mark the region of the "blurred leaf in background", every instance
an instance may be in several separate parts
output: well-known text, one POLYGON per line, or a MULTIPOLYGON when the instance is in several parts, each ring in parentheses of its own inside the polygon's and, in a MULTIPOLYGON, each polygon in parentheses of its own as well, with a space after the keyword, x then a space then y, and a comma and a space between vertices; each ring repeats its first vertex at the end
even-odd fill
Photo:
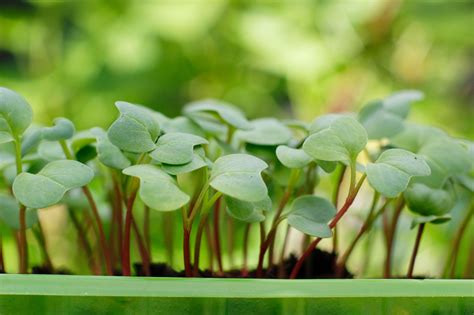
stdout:
POLYGON ((329 1, 240 1, 218 0, 160 1, 2 1, 0 5, 0 85, 9 87, 24 95, 34 107, 37 121, 48 122, 55 116, 70 117, 80 129, 97 125, 105 127, 116 117, 113 101, 123 100, 152 107, 170 116, 177 115, 185 103, 202 98, 220 98, 240 106, 251 117, 270 115, 308 119, 325 112, 357 109, 369 100, 386 96, 396 90, 413 88, 423 90, 428 98, 414 108, 415 121, 434 123, 458 135, 471 138, 474 134, 474 85, 473 48, 474 5, 472 1, 439 2, 390 0, 356 1, 339 0, 329 1))

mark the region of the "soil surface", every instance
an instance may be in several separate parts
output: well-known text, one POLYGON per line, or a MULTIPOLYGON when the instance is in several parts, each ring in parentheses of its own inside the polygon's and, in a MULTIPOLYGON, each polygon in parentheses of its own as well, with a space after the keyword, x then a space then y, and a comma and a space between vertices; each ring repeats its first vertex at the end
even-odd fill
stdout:
MULTIPOLYGON (((299 279, 322 279, 337 278, 335 266, 337 256, 331 253, 315 249, 305 263, 297 277, 299 279)), ((277 265, 269 269, 264 270, 264 278, 275 279, 280 278, 284 279, 288 277, 297 261, 297 257, 293 255, 286 259, 281 267, 277 265)), ((200 277, 211 278, 255 278, 256 271, 252 270, 245 272, 236 269, 225 272, 221 275, 214 273, 209 270, 200 271, 200 277)), ((155 263, 150 265, 150 272, 152 277, 185 277, 184 271, 179 272, 173 269, 166 264, 162 263, 155 263)), ((141 263, 137 263, 133 265, 137 276, 145 276, 141 263)), ((354 276, 346 269, 344 269, 342 278, 351 278, 354 276)))
POLYGON ((31 273, 34 274, 48 274, 67 275, 72 275, 73 273, 66 269, 62 268, 58 268, 53 270, 50 268, 46 266, 33 266, 32 269, 31 273))

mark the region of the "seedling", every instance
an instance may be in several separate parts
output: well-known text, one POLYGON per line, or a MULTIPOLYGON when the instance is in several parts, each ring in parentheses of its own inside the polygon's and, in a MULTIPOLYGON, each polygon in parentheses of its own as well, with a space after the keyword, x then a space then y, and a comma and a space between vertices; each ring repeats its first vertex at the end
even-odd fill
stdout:
MULTIPOLYGON (((376 227, 377 220, 384 218, 386 258, 381 270, 385 277, 391 277, 394 242, 400 216, 410 215, 418 230, 407 273, 408 278, 413 277, 417 254, 426 225, 449 222, 454 207, 468 209, 459 227, 444 273, 455 276, 460 243, 473 213, 473 143, 456 139, 438 129, 406 122, 411 103, 423 99, 418 91, 404 91, 369 104, 357 115, 345 113, 323 115, 311 122, 281 121, 275 118, 248 120, 242 112, 232 105, 217 100, 205 100, 186 105, 183 110, 184 117, 169 118, 144 106, 125 102, 117 102, 118 117, 107 130, 97 127, 77 132, 73 123, 65 118, 57 118, 51 126, 32 125, 32 111, 27 102, 17 93, 0 87, 0 170, 3 176, 0 195, 0 220, 19 235, 19 272, 26 274, 31 266, 27 260, 27 229, 31 229, 41 248, 44 263, 54 274, 54 254, 46 247, 45 234, 36 210, 60 204, 65 206, 81 248, 87 256, 91 273, 131 276, 135 245, 142 264, 137 273, 148 276, 153 274, 153 241, 163 232, 154 228, 152 211, 161 213, 167 253, 172 262, 174 238, 182 242, 182 264, 185 276, 224 275, 239 263, 234 260, 241 251, 235 240, 242 237, 240 276, 295 278, 304 276, 300 269, 322 239, 333 238, 333 252, 338 255, 334 276, 340 276, 358 243, 367 232, 376 227), (339 223, 351 209, 356 198, 372 197, 364 224, 345 249, 339 243, 335 228, 344 229, 339 223), (305 235, 303 255, 287 270, 285 252, 292 248, 289 235, 296 231, 305 235), (175 213, 180 214, 182 231, 173 231, 175 213), (250 256, 254 237, 259 245, 254 256, 250 256), (226 221, 227 238, 221 236, 226 221), (259 227, 259 233, 252 233, 252 226, 259 227), (226 256, 222 250, 225 245, 229 251, 226 256), (347 191, 345 198, 340 198, 343 191, 347 191), (407 207, 412 214, 403 212, 407 207)), ((0 268, 5 269, 5 263, 0 258, 0 268)), ((167 270, 182 266, 172 264, 167 270)))

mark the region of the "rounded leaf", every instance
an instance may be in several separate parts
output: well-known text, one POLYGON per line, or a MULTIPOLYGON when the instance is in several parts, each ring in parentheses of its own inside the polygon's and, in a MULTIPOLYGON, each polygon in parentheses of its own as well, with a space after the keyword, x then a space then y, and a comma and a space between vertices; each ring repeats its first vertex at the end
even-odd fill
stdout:
POLYGON ((282 144, 287 144, 291 140, 292 134, 290 129, 282 123, 276 119, 272 118, 263 118, 251 121, 253 128, 250 130, 243 130, 239 131, 236 135, 237 138, 251 144, 260 145, 267 145, 274 146, 282 144))
POLYGON ((444 214, 446 215, 436 216, 432 215, 430 216, 416 216, 413 220, 411 224, 411 230, 415 227, 420 224, 426 223, 437 224, 441 224, 450 221, 452 218, 450 214, 444 214))
POLYGON ((159 124, 154 112, 147 108, 142 106, 125 102, 116 102, 115 104, 120 112, 120 116, 110 127, 108 131, 108 137, 111 142, 122 150, 136 153, 140 153, 152 151, 155 147, 155 142, 159 135, 160 131, 159 124))
POLYGON ((4 87, 0 87, 0 144, 12 141, 26 130, 32 122, 33 115, 31 107, 23 97, 17 93, 4 87))
POLYGON ((231 197, 250 202, 257 202, 267 195, 267 188, 261 176, 261 172, 269 166, 260 159, 247 154, 232 154, 221 157, 216 160, 211 173, 210 182, 211 187, 220 192, 231 197))
POLYGON ((68 119, 60 117, 54 120, 54 126, 50 127, 44 127, 42 131, 42 137, 47 140, 52 141, 66 140, 72 138, 74 134, 75 130, 74 124, 68 119))
POLYGON ((271 199, 267 196, 263 199, 257 202, 248 202, 237 199, 227 196, 225 196, 225 200, 227 207, 227 211, 229 215, 238 220, 249 223, 260 222, 265 220, 265 215, 262 213, 266 212, 271 211, 272 207, 271 199))
POLYGON ((13 192, 16 198, 24 205, 30 208, 44 208, 55 204, 59 202, 67 191, 71 189, 87 185, 94 177, 94 173, 92 169, 85 165, 76 161, 70 160, 58 160, 47 164, 38 174, 22 173, 17 176, 13 184, 13 192))
POLYGON ((328 115, 325 120, 321 120, 317 126, 322 126, 320 130, 313 128, 313 130, 318 130, 307 138, 303 144, 303 150, 314 159, 325 161, 339 161, 349 163, 357 158, 358 153, 364 149, 367 142, 367 134, 363 126, 353 118, 348 116, 334 115, 328 115))
POLYGON ((326 199, 311 195, 307 195, 296 198, 291 205, 291 211, 288 217, 288 224, 294 228, 304 233, 315 237, 328 238, 332 236, 332 232, 328 224, 331 219, 335 216, 336 210, 333 204, 326 199))
POLYGON ((302 168, 309 164, 313 160, 310 156, 306 154, 304 150, 292 148, 285 145, 279 145, 276 150, 276 155, 279 161, 285 166, 289 168, 302 168))
POLYGON ((189 173, 198 169, 205 167, 209 166, 208 165, 198 154, 193 154, 193 158, 192 158, 191 162, 182 165, 178 165, 162 164, 162 169, 169 174, 173 175, 177 175, 185 173, 189 173))
POLYGON ((395 197, 406 189, 412 176, 428 176, 431 172, 430 168, 423 158, 413 153, 400 149, 390 149, 381 154, 375 163, 369 163, 366 168, 367 176, 369 183, 376 191, 389 198, 393 198, 395 197))
POLYGON ((201 137, 186 133, 167 133, 159 138, 155 150, 150 153, 150 155, 153 159, 163 163, 174 165, 180 165, 188 163, 192 161, 194 147, 198 145, 208 144, 207 140, 201 137))
POLYGON ((150 164, 132 165, 121 172, 127 175, 139 178, 140 182, 139 195, 143 202, 150 208, 161 211, 172 211, 180 208, 188 203, 190 199, 188 195, 181 191, 173 178, 158 167, 150 164))
POLYGON ((183 111, 183 113, 202 127, 206 127, 206 120, 220 120, 231 126, 238 129, 247 130, 252 129, 253 127, 240 110, 233 106, 225 102, 211 99, 196 101, 185 106, 183 111))
POLYGON ((440 216, 450 212, 455 203, 455 199, 452 193, 444 189, 432 188, 420 183, 415 183, 410 185, 404 193, 404 197, 408 207, 412 211, 423 216, 440 216))
POLYGON ((132 164, 128 159, 117 146, 113 145, 108 138, 106 132, 99 128, 93 128, 91 131, 96 138, 97 143, 96 147, 99 161, 108 167, 116 169, 123 169, 128 167, 132 164))

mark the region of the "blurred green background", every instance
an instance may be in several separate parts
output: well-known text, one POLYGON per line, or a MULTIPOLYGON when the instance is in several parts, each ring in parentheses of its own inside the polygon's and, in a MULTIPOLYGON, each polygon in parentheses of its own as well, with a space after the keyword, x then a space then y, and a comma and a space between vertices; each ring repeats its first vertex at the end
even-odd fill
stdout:
POLYGON ((125 100, 150 106, 170 116, 177 115, 185 102, 208 97, 221 98, 241 107, 251 118, 265 115, 288 116, 310 120, 316 115, 329 111, 355 110, 374 98, 383 97, 399 89, 414 88, 426 92, 426 100, 413 109, 414 120, 433 124, 445 128, 457 136, 470 137, 474 136, 474 97, 473 47, 474 5, 472 1, 400 1, 396 0, 270 1, 195 0, 177 1, 3 1, 0 5, 0 85, 9 87, 24 95, 34 107, 37 121, 47 123, 58 114, 70 118, 81 128, 99 125, 106 127, 115 117, 114 100, 125 100))

